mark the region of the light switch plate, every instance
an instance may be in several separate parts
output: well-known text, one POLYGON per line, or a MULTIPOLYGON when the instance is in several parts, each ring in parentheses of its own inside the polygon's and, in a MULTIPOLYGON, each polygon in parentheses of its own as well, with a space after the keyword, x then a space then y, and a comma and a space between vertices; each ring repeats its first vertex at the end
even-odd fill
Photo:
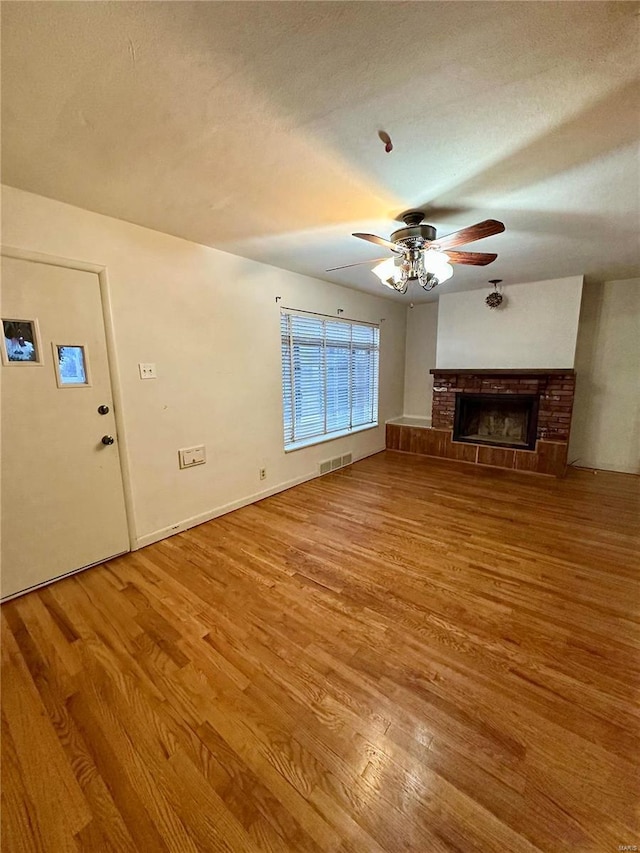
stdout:
POLYGON ((206 463, 206 454, 204 445, 200 445, 185 449, 179 449, 179 467, 182 469, 206 463))
POLYGON ((139 370, 141 379, 153 379, 157 378, 156 365, 155 363, 139 363, 139 370))

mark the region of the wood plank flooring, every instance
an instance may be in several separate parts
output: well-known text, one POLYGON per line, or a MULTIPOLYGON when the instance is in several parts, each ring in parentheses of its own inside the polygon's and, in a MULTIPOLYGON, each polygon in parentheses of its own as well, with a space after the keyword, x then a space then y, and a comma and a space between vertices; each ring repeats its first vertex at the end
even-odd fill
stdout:
POLYGON ((27 851, 276 851, 518 853, 616 850, 619 845, 640 845, 638 813, 639 478, 574 470, 562 481, 386 452, 11 602, 2 607, 2 849, 8 853, 27 851))

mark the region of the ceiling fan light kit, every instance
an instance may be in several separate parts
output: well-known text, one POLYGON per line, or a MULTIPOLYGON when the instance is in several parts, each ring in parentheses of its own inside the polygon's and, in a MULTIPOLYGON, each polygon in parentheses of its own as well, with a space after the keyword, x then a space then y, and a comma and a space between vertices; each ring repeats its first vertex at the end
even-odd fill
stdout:
MULTIPOLYGON (((407 292, 409 282, 416 281, 427 292, 453 276, 453 264, 483 266, 493 262, 498 256, 494 253, 452 251, 453 247, 475 241, 505 231, 504 223, 494 220, 486 220, 437 240, 435 227, 422 222, 424 215, 421 211, 409 211, 402 216, 406 226, 393 232, 389 240, 371 234, 353 233, 355 237, 383 246, 394 253, 392 257, 382 260, 372 270, 384 286, 403 294, 407 292)), ((359 264, 344 265, 350 267, 359 264)))
POLYGON ((453 269, 446 254, 432 249, 424 250, 412 250, 406 254, 404 258, 390 258, 378 264, 371 271, 380 279, 381 283, 401 293, 406 293, 409 281, 416 280, 427 292, 453 275, 453 269))

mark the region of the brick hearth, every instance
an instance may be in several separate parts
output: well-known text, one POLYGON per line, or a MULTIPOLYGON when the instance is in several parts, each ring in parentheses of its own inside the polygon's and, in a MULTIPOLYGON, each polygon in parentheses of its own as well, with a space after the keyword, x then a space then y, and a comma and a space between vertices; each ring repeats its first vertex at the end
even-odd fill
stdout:
POLYGON ((432 369, 434 380, 431 428, 412 427, 391 423, 387 425, 387 448, 518 470, 563 476, 566 469, 568 444, 575 387, 575 373, 572 369, 552 370, 488 370, 432 369), (539 398, 536 450, 516 449, 453 441, 453 434, 456 394, 462 392, 471 394, 510 395, 528 394, 539 398))

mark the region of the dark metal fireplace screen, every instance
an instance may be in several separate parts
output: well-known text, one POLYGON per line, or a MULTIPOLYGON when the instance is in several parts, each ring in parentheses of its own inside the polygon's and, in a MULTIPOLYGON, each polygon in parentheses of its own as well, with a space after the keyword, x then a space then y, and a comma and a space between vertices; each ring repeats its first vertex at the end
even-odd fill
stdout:
POLYGON ((502 394, 498 395, 457 393, 456 400, 453 439, 457 441, 521 449, 535 450, 538 413, 538 396, 502 394))

